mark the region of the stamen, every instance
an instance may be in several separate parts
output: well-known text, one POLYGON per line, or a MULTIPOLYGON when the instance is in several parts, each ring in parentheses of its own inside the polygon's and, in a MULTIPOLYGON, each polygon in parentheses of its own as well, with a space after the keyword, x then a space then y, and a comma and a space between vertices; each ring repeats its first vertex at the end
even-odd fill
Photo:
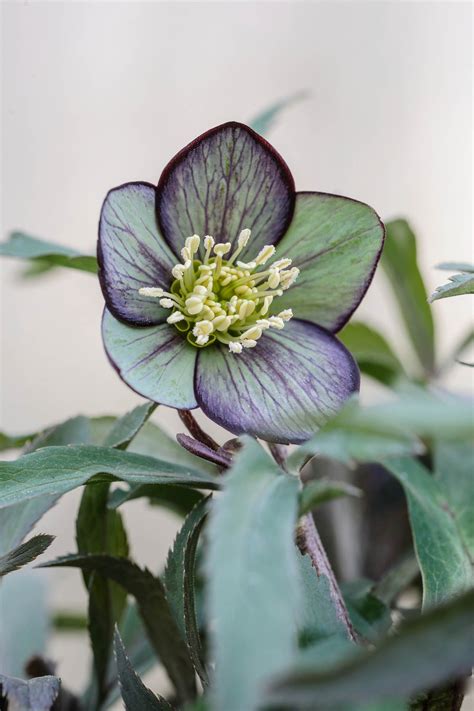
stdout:
POLYGON ((229 350, 230 352, 238 354, 242 352, 243 348, 242 344, 234 341, 232 341, 228 344, 229 350))
POLYGON ((138 290, 138 291, 140 295, 151 297, 162 297, 165 293, 163 289, 158 287, 143 287, 138 290))
POLYGON ((271 257, 275 252, 275 247, 272 245, 265 245, 260 251, 255 260, 256 265, 262 265, 266 263, 271 257))
POLYGON ((178 311, 175 311, 166 319, 169 324, 174 324, 185 319, 185 317, 182 312, 178 311))

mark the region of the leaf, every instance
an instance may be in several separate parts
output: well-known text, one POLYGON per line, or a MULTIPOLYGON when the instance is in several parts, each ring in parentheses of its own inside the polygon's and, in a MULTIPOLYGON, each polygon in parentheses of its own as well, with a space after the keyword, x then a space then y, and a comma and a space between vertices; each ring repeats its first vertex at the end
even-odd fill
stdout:
POLYGON ((45 676, 39 677, 26 681, 12 677, 8 677, 0 674, 0 687, 3 694, 9 700, 9 709, 21 711, 50 711, 55 700, 59 694, 60 686, 60 679, 53 676, 45 676))
POLYGON ((9 237, 9 241, 0 244, 0 256, 13 257, 29 260, 38 260, 43 268, 39 272, 43 271, 46 264, 50 267, 61 266, 80 270, 96 274, 98 270, 96 256, 84 255, 74 249, 42 240, 20 232, 12 232, 9 237))
POLYGON ((176 625, 166 598, 164 587, 160 579, 154 576, 146 569, 142 570, 135 564, 127 559, 103 555, 74 556, 70 555, 55 560, 40 567, 76 567, 89 571, 94 571, 116 582, 125 588, 127 592, 135 597, 148 635, 153 646, 181 698, 185 700, 192 700, 195 692, 194 671, 184 642, 176 625))
POLYGON ((423 583, 423 606, 429 608, 472 586, 472 571, 468 555, 464 548, 452 513, 441 488, 430 472, 414 459, 405 458, 397 460, 390 460, 384 463, 387 469, 396 477, 403 487, 406 494, 415 549, 421 572, 423 583))
POLYGON ((305 647, 314 643, 315 641, 336 635, 347 639, 347 630, 338 616, 333 604, 331 594, 329 582, 326 576, 322 574, 317 574, 311 562, 309 555, 302 555, 298 552, 297 557, 301 587, 303 594, 303 598, 298 608, 299 637, 300 645, 305 647))
POLYGON ((464 441, 472 439, 474 435, 474 420, 472 416, 472 402, 468 399, 424 390, 417 388, 402 393, 395 399, 368 407, 362 407, 355 397, 310 440, 300 447, 288 460, 288 466, 292 467, 300 464, 303 455, 319 454, 346 462, 357 461, 377 461, 381 458, 396 457, 422 451, 419 443, 415 438, 433 437, 445 441, 464 441))
POLYGON ((202 660, 203 656, 194 604, 194 579, 195 559, 198 540, 207 512, 208 498, 198 503, 196 507, 191 511, 177 535, 173 547, 169 550, 164 576, 166 595, 174 618, 183 638, 187 643, 191 658, 198 674, 204 686, 208 683, 207 673, 202 660))
POLYGON ((298 605, 297 554, 293 541, 297 512, 298 480, 281 472, 256 441, 246 438, 229 474, 224 479, 224 493, 213 502, 209 527, 209 549, 208 565, 209 609, 213 622, 212 632, 214 652, 218 661, 215 672, 214 709, 243 709, 251 711, 259 705, 262 684, 273 674, 290 661, 295 646, 296 634, 294 612, 298 605))
POLYGON ((218 482, 214 479, 190 468, 153 458, 116 449, 85 445, 74 445, 65 447, 48 447, 21 457, 15 461, 0 461, 0 508, 46 494, 63 494, 86 483, 90 478, 98 474, 103 474, 132 484, 145 483, 177 484, 200 488, 218 488, 218 482))
POLYGON ((414 554, 410 553, 404 557, 389 570, 374 586, 372 591, 375 596, 387 605, 390 606, 402 591, 416 578, 419 573, 419 564, 414 554))
POLYGON ((126 449, 131 442, 157 407, 157 403, 147 402, 138 406, 120 418, 116 420, 112 428, 102 444, 107 447, 115 447, 119 449, 126 449))
MULTIPOLYGON (((85 584, 88 591, 88 625, 94 664, 94 682, 88 693, 88 708, 99 708, 107 694, 107 675, 113 640, 114 629, 116 622, 120 621, 126 605, 126 592, 122 587, 98 574, 84 570, 83 575, 85 584)), ((76 536, 79 554, 106 554, 117 557, 127 557, 129 552, 126 534, 120 514, 116 511, 107 509, 109 484, 97 484, 91 483, 85 486, 76 522, 76 536)))
POLYGON ((121 695, 123 700, 126 711, 167 711, 173 709, 166 701, 166 700, 153 694, 143 683, 134 670, 127 655, 118 630, 116 630, 114 637, 114 647, 117 664, 121 695))
POLYGON ((401 625, 397 634, 389 636, 373 651, 349 652, 345 658, 328 669, 321 670, 315 665, 301 665, 274 682, 268 699, 275 705, 287 705, 294 709, 308 706, 312 709, 329 709, 331 705, 349 703, 354 707, 358 703, 411 696, 429 687, 441 684, 462 675, 474 661, 471 627, 474 617, 474 592, 470 591, 440 607, 436 608, 417 618, 401 625))
POLYGON ((442 270, 452 271, 456 271, 470 273, 474 273, 474 265, 468 263, 448 262, 438 264, 436 268, 442 270))
POLYGON ((36 436, 36 433, 32 433, 24 435, 9 435, 4 432, 0 432, 0 451, 5 451, 5 450, 21 448, 22 447, 36 436))
POLYGON ((130 487, 128 490, 120 489, 116 489, 110 494, 108 504, 110 508, 115 509, 127 502, 140 498, 148 498, 150 504, 164 507, 180 516, 185 517, 203 497, 201 493, 195 490, 180 486, 153 484, 143 484, 130 487))
POLYGON ((293 104, 309 97, 307 91, 301 91, 274 103, 274 104, 264 110, 252 119, 251 120, 248 125, 259 134, 264 135, 269 132, 281 112, 293 104))
POLYGON ((474 292, 474 274, 463 273, 461 274, 456 274, 449 277, 449 282, 436 288, 435 292, 429 297, 429 302, 449 297, 462 295, 473 294, 474 292))
POLYGON ((300 496, 300 505, 299 514, 303 515, 313 510, 323 503, 346 496, 361 497, 363 494, 362 490, 344 481, 335 481, 323 478, 321 479, 314 479, 307 482, 302 489, 300 496))
POLYGON ((364 323, 351 321, 338 335, 340 339, 356 359, 361 372, 387 385, 391 385, 406 374, 402 365, 384 336, 373 328, 364 323))
POLYGON ((35 536, 28 541, 20 545, 5 555, 0 557, 0 578, 8 574, 21 568, 34 560, 44 552, 51 544, 54 539, 54 536, 44 534, 40 534, 35 536))
POLYGON ((434 442, 434 476, 438 483, 448 504, 449 510, 453 517, 464 546, 470 557, 474 562, 474 487, 473 477, 474 447, 472 443, 460 443, 434 442))
POLYGON ((345 584, 342 588, 345 600, 351 620, 358 634, 364 639, 370 642, 375 642, 387 633, 390 628, 392 623, 390 610, 388 606, 374 594, 372 581, 363 579, 349 582, 345 584))
POLYGON ((417 262, 416 238, 409 225, 405 220, 400 219, 386 223, 386 240, 381 259, 381 264, 390 282, 413 346, 422 367, 428 376, 434 371, 435 359, 434 325, 430 307, 427 301, 427 292, 417 262))
POLYGON ((55 503, 57 499, 55 496, 42 496, 34 499, 16 504, 0 509, 0 555, 4 555, 10 550, 18 546, 45 512, 49 510, 55 503))

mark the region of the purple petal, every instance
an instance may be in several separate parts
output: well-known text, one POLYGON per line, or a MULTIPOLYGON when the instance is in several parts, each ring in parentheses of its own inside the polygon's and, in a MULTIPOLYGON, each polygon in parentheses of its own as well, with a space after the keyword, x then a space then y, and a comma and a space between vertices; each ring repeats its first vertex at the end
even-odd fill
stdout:
POLYGON ((293 319, 280 331, 266 331, 255 347, 238 354, 231 354, 226 347, 214 345, 199 352, 196 374, 196 396, 199 404, 207 416, 235 434, 248 433, 271 442, 298 443, 307 440, 329 417, 337 412, 349 396, 359 389, 359 371, 351 355, 333 335, 315 325, 293 319))
POLYGON ((105 308, 102 323, 102 336, 108 357, 124 382, 136 392, 151 400, 174 408, 189 409, 198 407, 194 394, 194 376, 197 351, 174 327, 166 323, 146 328, 134 327, 116 320, 105 308))
POLYGON ((182 248, 186 237, 196 233, 202 236, 210 234, 219 242, 235 242, 241 230, 247 228, 252 230, 252 237, 246 250, 242 252, 242 258, 256 254, 263 245, 276 243, 284 233, 291 219, 294 207, 294 183, 289 169, 277 152, 263 139, 251 129, 239 123, 232 122, 214 128, 196 139, 173 158, 163 172, 158 185, 157 198, 158 219, 163 233, 175 253, 182 248))
POLYGON ((109 192, 104 202, 100 216, 98 249, 99 277, 107 307, 116 317, 126 322, 144 326, 162 323, 169 313, 159 305, 158 299, 139 295, 138 290, 143 287, 157 286, 168 288, 172 280, 171 269, 177 260, 157 228, 155 207, 156 191, 154 187, 145 183, 129 183, 114 189, 109 192))

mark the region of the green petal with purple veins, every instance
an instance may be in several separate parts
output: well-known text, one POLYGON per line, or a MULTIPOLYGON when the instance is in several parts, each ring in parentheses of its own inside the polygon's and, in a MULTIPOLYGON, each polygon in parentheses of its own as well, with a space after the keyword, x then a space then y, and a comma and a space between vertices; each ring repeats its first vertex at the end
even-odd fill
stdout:
POLYGON ((235 242, 241 230, 249 228, 253 233, 248 248, 242 252, 240 259, 245 260, 247 254, 255 255, 263 245, 276 243, 284 233, 291 219, 294 207, 294 183, 290 171, 281 157, 267 142, 247 126, 233 122, 208 131, 183 149, 166 167, 159 181, 157 193, 157 214, 164 236, 175 252, 179 252, 184 245, 185 238, 196 233, 202 237, 208 234, 214 237, 217 242, 235 242))
POLYGON ((289 257, 301 271, 294 285, 278 299, 278 308, 292 308, 295 316, 319 325, 336 333, 347 321, 359 304, 370 284, 381 252, 384 236, 384 228, 375 211, 366 204, 343 197, 320 193, 297 193, 294 217, 286 234, 277 246, 277 258, 289 257))
POLYGON ((235 434, 248 433, 268 441, 297 443, 309 439, 328 418, 336 413, 351 394, 359 389, 359 372, 351 355, 333 335, 310 323, 292 320, 280 331, 266 331, 253 349, 245 349, 239 354, 232 354, 225 346, 216 344, 199 352, 196 374, 196 398, 207 416, 235 434))
POLYGON ((143 287, 160 287, 168 289, 171 279, 171 270, 176 262, 176 258, 159 232, 157 225, 155 209, 156 192, 154 187, 145 183, 129 183, 109 191, 102 208, 99 226, 98 258, 100 283, 108 309, 121 320, 139 325, 152 325, 164 322, 169 313, 159 305, 159 299, 140 295, 138 290, 143 287))
POLYGON ((149 399, 164 405, 180 409, 188 409, 198 407, 194 394, 194 375, 197 349, 188 343, 175 327, 165 323, 158 326, 143 328, 129 326, 115 319, 106 309, 103 316, 102 327, 103 340, 108 357, 124 382, 138 393, 149 399))

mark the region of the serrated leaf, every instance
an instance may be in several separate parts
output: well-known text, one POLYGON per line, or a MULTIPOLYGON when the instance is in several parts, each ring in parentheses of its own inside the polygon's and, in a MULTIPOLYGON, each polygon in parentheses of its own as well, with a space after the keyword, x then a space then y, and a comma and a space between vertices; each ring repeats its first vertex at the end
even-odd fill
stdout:
POLYGON ((34 560, 46 550, 51 544, 54 539, 54 536, 43 534, 39 534, 0 557, 0 578, 8 574, 21 568, 34 560))
POLYGON ((172 711, 172 708, 165 699, 156 695, 145 686, 133 668, 127 655, 118 630, 116 630, 114 637, 114 645, 117 664, 121 695, 126 711, 172 711))
POLYGON ((469 273, 462 273, 460 274, 456 274, 449 277, 449 282, 436 288, 435 292, 429 297, 429 302, 455 296, 463 295, 474 294, 474 275, 469 273))
POLYGON ((207 512, 208 499, 201 501, 189 514, 177 535, 174 543, 168 555, 164 576, 164 582, 168 601, 176 623, 183 638, 187 643, 194 666, 203 684, 207 686, 208 680, 207 673, 203 661, 203 656, 195 611, 194 596, 194 580, 195 558, 198 540, 207 512))
POLYGON ((474 592, 470 591, 440 607, 433 609, 414 620, 402 624, 397 634, 389 636, 373 651, 350 652, 330 667, 322 670, 316 665, 300 665, 274 682, 268 700, 275 705, 289 705, 292 709, 305 708, 326 710, 337 704, 352 704, 353 708, 359 703, 411 696, 427 688, 444 683, 463 674, 474 663, 474 649, 472 643, 472 624, 474 620, 474 592))
POLYGON ((298 480, 281 472, 256 441, 244 437, 244 446, 236 457, 231 471, 224 479, 224 493, 213 502, 209 527, 209 555, 207 568, 209 593, 209 610, 213 620, 212 636, 216 663, 213 709, 243 709, 250 711, 258 707, 262 686, 268 677, 289 662, 296 645, 295 612, 299 599, 296 550, 293 541, 297 512, 298 480))
POLYGON ((99 474, 106 475, 105 480, 112 478, 132 484, 154 483, 179 485, 214 489, 218 488, 218 482, 212 477, 177 464, 116 449, 85 445, 75 445, 64 447, 48 447, 21 457, 15 461, 0 461, 0 508, 31 499, 46 494, 63 494, 86 483, 90 478, 99 474))
POLYGON ((42 267, 38 273, 44 271, 46 267, 52 268, 58 266, 70 268, 88 272, 96 274, 98 270, 96 257, 82 254, 74 249, 33 237, 21 232, 14 232, 10 234, 8 241, 0 244, 0 256, 13 257, 26 260, 39 261, 42 267))
POLYGON ((53 676, 44 676, 25 681, 17 678, 4 676, 0 673, 0 687, 3 695, 8 699, 9 707, 13 711, 50 711, 55 700, 58 696, 60 688, 60 680, 53 676))
POLYGON ((307 92, 301 90, 299 93, 293 94, 286 98, 276 102, 251 119, 248 125, 259 134, 263 135, 269 132, 278 117, 282 111, 291 105, 308 97, 307 92))
POLYGON ((110 431, 102 444, 107 447, 114 447, 120 449, 126 449, 131 442, 157 407, 157 403, 147 402, 138 406, 120 418, 116 420, 110 431))
POLYGON ((179 696, 184 700, 191 700, 195 693, 194 669, 189 658, 187 649, 172 615, 166 597, 164 587, 160 579, 152 575, 147 569, 143 570, 129 560, 103 555, 75 556, 69 555, 55 560, 41 567, 77 567, 84 570, 97 572, 124 587, 136 600, 151 643, 174 685, 179 696))
POLYGON ((314 479, 307 482, 302 489, 300 496, 300 505, 299 514, 303 515, 313 510, 322 504, 335 499, 347 496, 357 497, 361 497, 363 494, 362 490, 344 481, 337 481, 329 479, 314 479))
POLYGON ((416 238, 408 223, 404 220, 400 219, 385 223, 386 231, 386 239, 380 262, 388 278, 397 301, 409 336, 420 363, 425 372, 429 375, 434 371, 435 362, 434 324, 430 307, 427 301, 427 292, 417 262, 416 238))
POLYGON ((415 550, 423 579, 423 607, 429 607, 435 605, 472 586, 473 581, 471 563, 467 554, 448 503, 441 488, 430 472, 414 459, 406 458, 398 460, 390 460, 384 463, 387 469, 396 477, 403 487, 407 498, 415 550))
POLYGON ((474 273, 474 265, 469 263, 461 262, 445 262, 437 265, 436 268, 442 270, 452 271, 456 271, 470 273, 474 273))
POLYGON ((405 376, 404 368, 383 335, 370 326, 361 322, 350 321, 337 336, 344 344, 356 359, 361 372, 387 385, 392 385, 400 378, 405 376))

